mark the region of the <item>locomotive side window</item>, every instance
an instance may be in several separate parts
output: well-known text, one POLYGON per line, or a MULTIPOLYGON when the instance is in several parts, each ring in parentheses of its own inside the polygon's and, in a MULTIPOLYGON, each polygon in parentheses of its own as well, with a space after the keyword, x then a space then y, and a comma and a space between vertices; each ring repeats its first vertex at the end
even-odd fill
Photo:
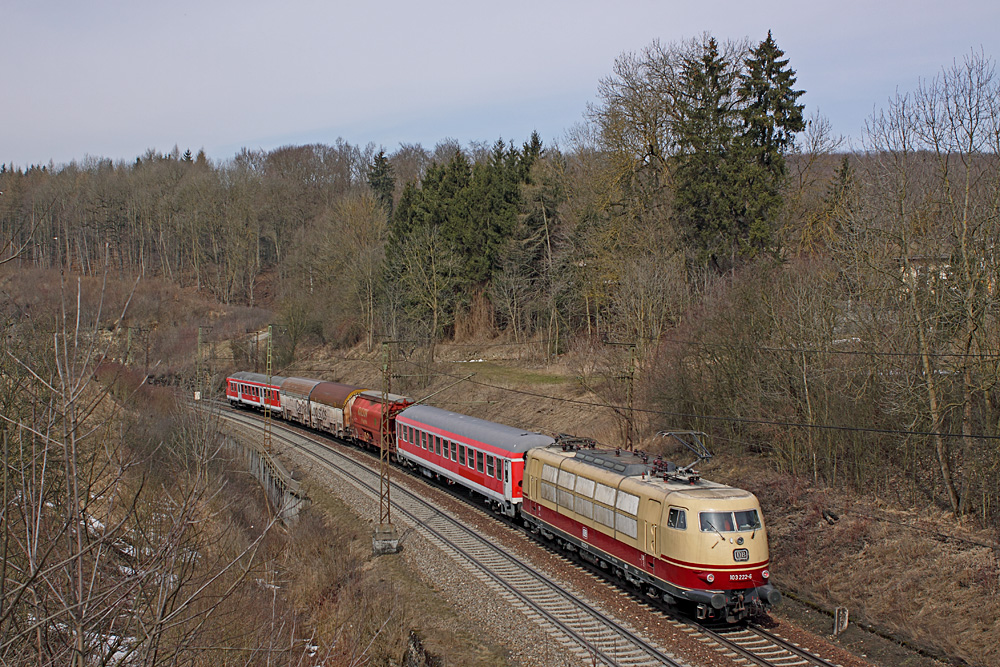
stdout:
POLYGON ((596 486, 594 480, 589 479, 582 477, 577 477, 576 490, 577 493, 588 498, 593 498, 595 487, 596 486))
POLYGON ((637 519, 628 515, 617 512, 615 514, 616 523, 615 527, 617 531, 621 532, 633 538, 637 538, 637 519))
POLYGON ((598 483, 595 498, 598 501, 607 505, 613 506, 615 502, 616 489, 600 483, 598 483))
POLYGON ((670 508, 668 516, 668 521, 667 523, 668 527, 674 528, 680 530, 686 530, 686 511, 678 508, 670 508))

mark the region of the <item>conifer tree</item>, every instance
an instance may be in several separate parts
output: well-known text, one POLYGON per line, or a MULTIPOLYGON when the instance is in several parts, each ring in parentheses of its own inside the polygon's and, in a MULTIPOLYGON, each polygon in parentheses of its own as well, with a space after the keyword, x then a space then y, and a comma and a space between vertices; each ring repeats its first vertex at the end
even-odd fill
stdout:
POLYGON ((395 179, 392 171, 392 167, 383 149, 379 151, 369 166, 367 177, 369 185, 379 201, 385 209, 388 216, 392 217, 393 209, 393 195, 395 184, 395 179))
POLYGON ((741 240, 745 240, 746 232, 738 218, 740 156, 736 153, 739 123, 734 92, 738 74, 735 63, 720 52, 718 42, 710 37, 697 53, 686 58, 684 63, 682 97, 678 105, 680 114, 675 125, 677 149, 674 174, 675 207, 683 235, 700 259, 718 264, 720 257, 735 254, 741 240))
POLYGON ((744 201, 746 218, 754 232, 752 236, 759 241, 759 250, 771 244, 772 231, 783 203, 781 192, 786 175, 785 153, 793 146, 795 134, 804 130, 803 105, 796 102, 804 91, 794 90, 795 72, 788 65, 788 59, 783 59, 784 52, 775 43, 769 30, 766 39, 750 52, 744 62, 745 67, 740 80, 739 96, 742 102, 743 139, 747 159, 744 201))

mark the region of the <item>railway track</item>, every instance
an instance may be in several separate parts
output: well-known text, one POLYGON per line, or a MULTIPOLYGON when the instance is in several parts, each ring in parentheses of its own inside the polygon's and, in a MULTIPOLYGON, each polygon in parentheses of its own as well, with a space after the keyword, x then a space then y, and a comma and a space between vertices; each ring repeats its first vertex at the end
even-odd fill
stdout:
MULTIPOLYGON (((393 489, 393 509, 406 518, 411 527, 441 549, 467 564, 479 581, 493 587, 507 602, 544 626, 563 648, 579 657, 583 663, 630 666, 657 665, 679 666, 684 664, 593 607, 579 596, 520 561, 405 487, 397 485, 393 489)), ((737 665, 756 665, 760 667, 839 667, 757 625, 747 624, 732 628, 714 628, 697 623, 653 603, 640 595, 633 596, 681 631, 703 642, 712 642, 737 665)), ((320 464, 334 470, 377 503, 379 494, 378 473, 323 442, 329 436, 317 436, 279 422, 273 436, 320 464)), ((253 413, 219 411, 222 419, 258 428, 260 417, 253 413)), ((605 574, 568 557, 554 549, 569 562, 602 582, 608 582, 605 574)))
MULTIPOLYGON (((670 655, 591 605, 581 597, 522 562, 419 496, 398 485, 393 488, 393 508, 398 518, 401 514, 413 528, 438 547, 466 564, 478 580, 492 587, 511 605, 543 625, 562 647, 585 663, 641 667, 647 665, 686 666, 670 655)), ((320 464, 328 467, 377 502, 379 495, 379 475, 355 460, 314 439, 282 427, 274 429, 273 436, 320 464)), ((222 419, 245 424, 256 424, 256 419, 240 413, 220 413, 222 419)))

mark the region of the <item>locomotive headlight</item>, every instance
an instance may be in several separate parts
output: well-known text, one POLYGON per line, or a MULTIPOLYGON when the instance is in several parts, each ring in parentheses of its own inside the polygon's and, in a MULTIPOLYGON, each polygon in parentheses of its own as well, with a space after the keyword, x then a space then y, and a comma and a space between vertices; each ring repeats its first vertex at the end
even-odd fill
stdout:
POLYGON ((713 573, 708 573, 705 578, 705 579, 709 584, 713 583, 715 578, 713 573))
POLYGON ((769 571, 766 569, 761 572, 762 579, 768 579, 769 577, 769 571))

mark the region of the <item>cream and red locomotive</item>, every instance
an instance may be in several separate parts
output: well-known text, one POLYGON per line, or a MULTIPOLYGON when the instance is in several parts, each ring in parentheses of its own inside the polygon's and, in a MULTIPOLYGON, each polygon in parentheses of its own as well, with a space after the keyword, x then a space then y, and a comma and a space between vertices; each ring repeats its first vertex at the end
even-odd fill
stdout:
POLYGON ((270 377, 254 373, 236 373, 227 379, 227 398, 232 404, 262 409, 266 402, 275 415, 372 447, 380 446, 383 420, 388 420, 389 444, 398 462, 447 483, 460 485, 502 514, 521 521, 535 533, 665 602, 691 609, 698 618, 736 622, 779 603, 781 594, 769 581, 769 555, 767 535, 758 499, 747 491, 702 479, 693 466, 711 456, 695 432, 664 433, 696 454, 696 463, 681 467, 637 453, 578 446, 538 433, 416 403, 410 398, 338 383, 300 378, 270 377))

